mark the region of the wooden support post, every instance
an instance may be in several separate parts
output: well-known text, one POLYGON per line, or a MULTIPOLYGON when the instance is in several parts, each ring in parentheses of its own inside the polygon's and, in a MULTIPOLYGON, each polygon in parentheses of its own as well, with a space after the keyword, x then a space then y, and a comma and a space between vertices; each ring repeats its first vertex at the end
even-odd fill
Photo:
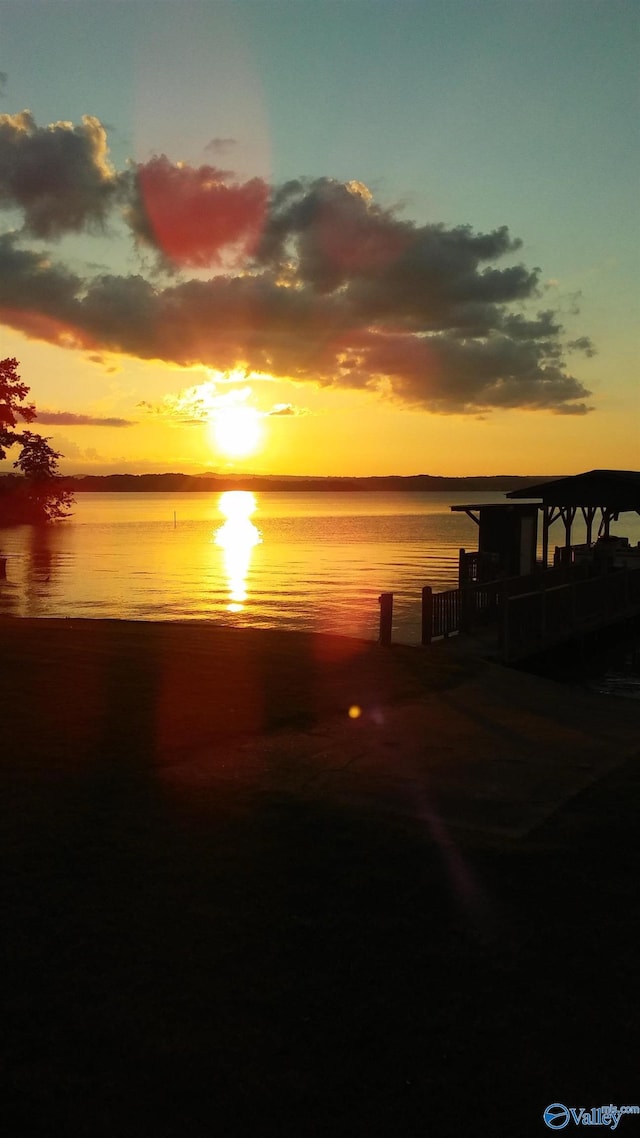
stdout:
POLYGON ((509 605, 509 598, 505 590, 504 599, 500 622, 501 630, 499 638, 499 644, 501 651, 502 660, 507 665, 510 661, 510 652, 511 646, 510 642, 509 605))
POLYGON ((458 585, 461 586, 468 580, 470 575, 466 555, 466 551, 463 547, 459 549, 458 570, 458 585))
POLYGON ((539 594, 541 601, 540 626, 540 630, 543 641, 546 636, 547 629, 546 610, 546 591, 543 586, 539 594))
POLYGON ((430 644, 432 640, 433 618, 433 609, 432 588, 426 585, 422 590, 422 625, 421 642, 423 646, 430 644))
POLYGON ((470 587, 459 589, 459 632, 468 633, 471 629, 473 621, 473 616, 472 607, 474 598, 470 587))
POLYGON ((384 593, 379 596, 378 600, 380 605, 380 620, 379 643, 384 646, 391 644, 392 630, 393 602, 393 593, 384 593))
POLYGON ((586 526, 586 544, 590 547, 592 543, 592 535, 593 523, 597 507, 591 506, 586 507, 582 507, 582 511, 586 526))
POLYGON ((549 530, 552 507, 543 506, 543 531, 542 554, 542 566, 543 570, 546 570, 548 563, 549 530))
POLYGON ((572 525, 577 509, 575 506, 569 506, 561 510, 561 514, 565 529, 565 548, 569 549, 572 543, 571 541, 572 525))
POLYGON ((498 646, 504 656, 507 635, 507 610, 510 586, 508 580, 504 580, 500 585, 496 595, 496 610, 498 641, 498 646))
POLYGON ((570 585, 571 608, 570 615, 570 627, 572 632, 575 632, 578 623, 577 618, 577 593, 578 583, 574 580, 570 585))

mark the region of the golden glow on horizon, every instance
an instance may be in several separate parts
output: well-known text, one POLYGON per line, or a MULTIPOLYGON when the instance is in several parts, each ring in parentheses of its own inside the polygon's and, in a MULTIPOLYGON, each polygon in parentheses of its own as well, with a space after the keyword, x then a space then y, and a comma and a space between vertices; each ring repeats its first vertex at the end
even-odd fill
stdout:
MULTIPOLYGON (((227 461, 255 473, 296 476, 440 475, 445 476, 574 474, 594 467, 632 469, 637 468, 639 393, 631 353, 616 349, 611 366, 598 378, 602 357, 585 360, 582 380, 601 385, 598 411, 586 416, 555 415, 540 411, 497 410, 480 421, 473 415, 435 415, 383 401, 376 393, 296 384, 241 370, 214 373, 198 365, 189 369, 113 354, 92 362, 85 354, 45 344, 5 327, 2 355, 19 358, 21 374, 37 407, 131 420, 131 426, 117 429, 93 425, 34 425, 34 429, 52 437, 52 447, 62 453, 61 472, 68 475, 223 471, 227 461), (244 405, 255 402, 263 436, 257 453, 244 459, 225 459, 215 448, 212 419, 230 396, 244 405), (195 385, 185 406, 165 406, 166 391, 173 390, 176 403, 183 383, 195 385), (268 415, 275 406, 304 402, 306 415, 268 415), (155 415, 140 412, 140 399, 163 412, 155 415)), ((0 466, 3 472, 12 473, 11 456, 0 466)))
POLYGON ((228 611, 234 613, 241 612, 248 597, 246 582, 253 548, 262 541, 261 533, 249 519, 258 507, 253 494, 247 491, 228 491, 220 495, 218 506, 220 513, 227 519, 215 534, 214 542, 223 549, 225 570, 228 581, 230 601, 227 606, 228 611))

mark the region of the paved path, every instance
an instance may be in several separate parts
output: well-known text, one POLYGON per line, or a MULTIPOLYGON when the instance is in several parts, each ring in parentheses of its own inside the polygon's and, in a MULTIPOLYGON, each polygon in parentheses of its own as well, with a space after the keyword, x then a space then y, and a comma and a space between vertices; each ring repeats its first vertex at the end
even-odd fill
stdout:
POLYGON ((167 756, 161 777, 168 785, 203 788, 221 782, 249 785, 267 792, 337 800, 440 825, 477 835, 518 838, 531 832, 563 803, 640 751, 640 704, 569 689, 557 683, 487 663, 472 678, 454 688, 389 706, 375 702, 360 708, 358 716, 335 715, 306 730, 287 730, 230 744, 224 752, 205 748, 187 758, 167 756))

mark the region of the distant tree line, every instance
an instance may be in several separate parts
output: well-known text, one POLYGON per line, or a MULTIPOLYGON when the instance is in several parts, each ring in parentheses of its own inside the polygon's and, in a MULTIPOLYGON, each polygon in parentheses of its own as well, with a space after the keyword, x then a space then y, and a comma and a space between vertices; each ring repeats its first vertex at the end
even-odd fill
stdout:
POLYGON ((260 475, 189 475, 177 473, 160 474, 133 474, 93 475, 70 477, 65 480, 65 485, 74 492, 219 492, 236 489, 263 491, 309 492, 314 491, 348 492, 359 491, 446 491, 454 493, 482 491, 506 491, 539 483, 556 476, 502 476, 452 477, 427 475, 403 476, 335 477, 314 477, 306 478, 260 475))

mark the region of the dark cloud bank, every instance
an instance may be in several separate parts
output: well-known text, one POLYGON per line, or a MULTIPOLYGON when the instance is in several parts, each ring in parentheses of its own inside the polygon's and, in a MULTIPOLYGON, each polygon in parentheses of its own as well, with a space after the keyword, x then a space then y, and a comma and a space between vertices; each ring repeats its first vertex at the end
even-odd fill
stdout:
POLYGON ((565 414, 584 414, 589 391, 567 370, 566 353, 594 353, 586 335, 564 342, 562 328, 552 308, 540 309, 540 269, 529 269, 517 260, 521 243, 503 226, 489 233, 476 233, 468 226, 418 225, 375 203, 365 186, 322 178, 269 187, 259 178, 239 183, 231 172, 207 165, 196 168, 160 156, 118 172, 110 165, 105 128, 89 115, 77 126, 63 122, 41 129, 27 111, 17 115, 0 115, 0 207, 20 212, 23 228, 0 237, 0 320, 31 335, 64 346, 226 369, 239 365, 300 381, 378 390, 411 406, 443 412, 476 412, 496 408, 548 409, 565 414), (66 234, 107 229, 122 217, 139 249, 151 251, 157 262, 154 273, 120 276, 100 272, 81 277, 28 243, 35 238, 52 241, 66 234))

